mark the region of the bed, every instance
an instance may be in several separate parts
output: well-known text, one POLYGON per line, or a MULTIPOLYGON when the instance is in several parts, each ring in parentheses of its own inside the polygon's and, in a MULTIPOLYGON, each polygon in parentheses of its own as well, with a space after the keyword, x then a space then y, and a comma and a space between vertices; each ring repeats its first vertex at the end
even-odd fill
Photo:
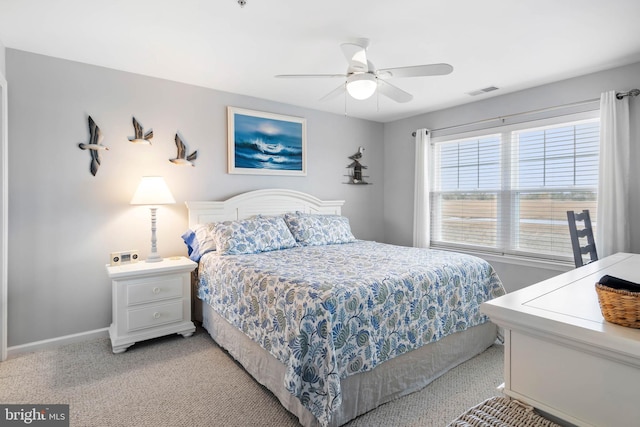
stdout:
POLYGON ((225 349, 260 383, 267 387, 304 426, 339 426, 384 403, 420 389, 453 367, 480 353, 494 343, 498 329, 479 312, 480 303, 504 294, 504 288, 492 267, 481 259, 457 253, 396 246, 356 239, 351 232, 348 220, 340 214, 343 201, 324 201, 298 191, 279 189, 250 191, 223 201, 187 202, 190 230, 183 236, 192 258, 199 262, 193 290, 195 316, 216 342, 225 349))

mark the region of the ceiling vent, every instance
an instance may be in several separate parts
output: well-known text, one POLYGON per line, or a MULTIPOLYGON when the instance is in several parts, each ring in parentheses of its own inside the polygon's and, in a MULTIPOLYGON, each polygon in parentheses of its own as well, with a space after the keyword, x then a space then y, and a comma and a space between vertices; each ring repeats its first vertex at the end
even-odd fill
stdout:
POLYGON ((494 86, 490 86, 488 87, 477 90, 469 92, 468 93, 469 95, 474 96, 480 95, 486 93, 500 89, 494 86))

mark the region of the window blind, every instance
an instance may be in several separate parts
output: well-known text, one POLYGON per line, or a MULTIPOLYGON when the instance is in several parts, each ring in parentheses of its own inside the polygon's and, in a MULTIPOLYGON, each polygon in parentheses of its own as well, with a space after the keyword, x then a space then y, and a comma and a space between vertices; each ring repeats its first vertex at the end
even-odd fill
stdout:
POLYGON ((501 142, 501 135, 489 135, 479 138, 449 142, 436 145, 435 156, 435 172, 434 191, 432 191, 432 212, 439 213, 432 220, 432 240, 451 243, 485 246, 494 248, 498 247, 498 239, 497 218, 500 186, 501 142))
POLYGON ((512 150, 511 174, 513 181, 513 192, 514 208, 512 212, 512 223, 515 231, 514 235, 513 248, 517 251, 556 255, 570 255, 572 251, 568 230, 566 211, 570 210, 581 211, 589 208, 592 219, 597 217, 598 156, 599 152, 599 120, 537 129, 528 129, 512 133, 512 150))

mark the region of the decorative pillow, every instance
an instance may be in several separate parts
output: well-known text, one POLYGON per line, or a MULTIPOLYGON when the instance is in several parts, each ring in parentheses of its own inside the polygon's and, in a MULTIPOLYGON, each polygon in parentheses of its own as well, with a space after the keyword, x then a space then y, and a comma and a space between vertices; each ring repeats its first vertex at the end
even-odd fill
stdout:
POLYGON ((294 214, 290 213, 284 214, 284 219, 296 241, 300 244, 308 246, 335 244, 352 242, 356 240, 351 231, 348 218, 338 215, 305 214, 299 211, 294 214))
POLYGON ((254 218, 236 221, 227 221, 215 224, 213 230, 213 234, 217 250, 221 255, 232 254, 246 254, 270 251, 289 248, 298 246, 282 217, 263 217, 259 216, 254 218))
POLYGON ((197 263, 203 255, 211 251, 215 251, 216 249, 215 242, 213 238, 212 230, 215 223, 211 223, 207 224, 196 224, 193 228, 186 231, 181 237, 187 246, 189 258, 197 263))

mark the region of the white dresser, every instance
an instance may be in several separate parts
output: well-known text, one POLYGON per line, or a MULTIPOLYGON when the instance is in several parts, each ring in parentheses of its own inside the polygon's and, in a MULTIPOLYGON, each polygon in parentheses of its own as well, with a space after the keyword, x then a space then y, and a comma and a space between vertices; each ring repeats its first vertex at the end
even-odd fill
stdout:
POLYGON ((605 274, 640 283, 640 254, 618 253, 588 265, 482 304, 481 309, 495 323, 504 328, 505 338, 505 394, 536 407, 565 421, 570 425, 603 427, 640 426, 640 330, 621 326, 607 322, 602 317, 594 284, 605 274))
POLYGON ((196 263, 185 257, 166 258, 159 262, 148 263, 144 261, 120 266, 106 266, 109 276, 112 280, 112 323, 109 330, 113 353, 121 353, 136 342, 178 332, 185 337, 191 336, 196 329, 191 320, 191 298, 190 273, 197 267, 196 263))

